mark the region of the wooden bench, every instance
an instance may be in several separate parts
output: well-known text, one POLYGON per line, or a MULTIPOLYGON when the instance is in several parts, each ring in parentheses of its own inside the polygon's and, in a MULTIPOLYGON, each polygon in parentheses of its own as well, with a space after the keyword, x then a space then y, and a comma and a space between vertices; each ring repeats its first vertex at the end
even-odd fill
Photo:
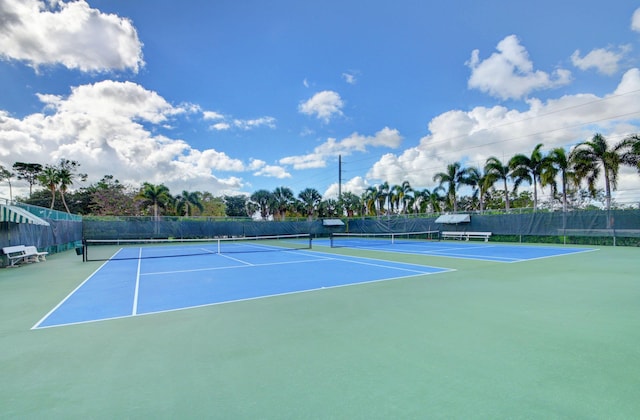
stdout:
POLYGON ((9 267, 14 267, 21 263, 45 261, 46 259, 47 252, 39 252, 35 246, 30 246, 18 245, 16 246, 3 247, 2 250, 4 254, 7 258, 9 262, 9 267))
POLYGON ((453 231, 442 231, 441 234, 442 239, 451 239, 464 240, 468 241, 470 239, 484 239, 485 242, 488 242, 489 238, 492 234, 491 232, 475 232, 453 231))

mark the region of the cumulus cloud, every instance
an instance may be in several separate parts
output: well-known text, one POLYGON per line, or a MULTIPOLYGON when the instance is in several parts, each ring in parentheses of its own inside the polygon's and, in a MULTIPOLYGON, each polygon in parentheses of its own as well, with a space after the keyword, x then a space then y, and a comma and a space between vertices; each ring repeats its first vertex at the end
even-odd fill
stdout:
POLYGON ((534 70, 533 63, 530 59, 528 53, 515 35, 510 35, 501 40, 496 47, 497 51, 485 60, 481 60, 479 50, 473 50, 470 60, 466 64, 471 70, 471 75, 468 81, 468 88, 476 89, 502 99, 519 99, 524 97, 535 90, 548 89, 568 84, 571 79, 570 71, 563 69, 556 69, 552 75, 539 70, 534 70))
POLYGON ((69 2, 53 0, 44 1, 32 0, 4 0, 0 5, 0 57, 24 62, 36 69, 43 65, 62 65, 70 69, 76 69, 86 72, 102 72, 116 70, 131 70, 136 73, 144 63, 142 56, 142 44, 131 21, 113 14, 106 14, 91 8, 85 0, 69 2))
MULTIPOLYGON (((349 192, 354 194, 358 196, 362 195, 370 185, 368 183, 364 177, 357 176, 353 178, 344 182, 341 189, 342 193, 349 192)), ((335 184, 331 184, 323 194, 323 197, 328 198, 334 198, 338 196, 339 188, 338 183, 333 183, 335 184)))
POLYGON ((633 31, 640 32, 640 8, 639 8, 637 9, 636 9, 632 16, 631 28, 633 31))
POLYGON ((312 97, 299 105, 299 112, 307 115, 314 116, 322 120, 326 123, 335 116, 341 116, 344 104, 339 94, 333 91, 322 91, 317 93, 312 97))
POLYGON ((608 75, 612 75, 618 71, 620 62, 624 57, 625 53, 629 50, 629 46, 623 46, 618 52, 602 48, 595 49, 591 51, 583 57, 580 56, 580 51, 576 50, 571 56, 571 58, 573 65, 582 70, 594 69, 600 73, 608 75))
POLYGON ((9 167, 17 160, 45 164, 56 162, 62 158, 76 160, 82 164, 82 170, 92 175, 88 182, 94 182, 106 174, 116 175, 122 182, 135 185, 145 182, 164 183, 172 189, 205 190, 217 194, 236 192, 244 186, 243 179, 237 176, 220 177, 219 173, 254 171, 266 176, 287 177, 286 171, 281 168, 268 166, 263 162, 251 162, 247 164, 215 149, 197 150, 183 140, 155 134, 154 126, 158 126, 195 111, 193 106, 173 106, 158 94, 131 82, 107 81, 74 87, 68 96, 41 94, 37 95, 45 106, 44 112, 36 113, 20 118, 15 118, 5 111, 0 111, 0 164, 9 167))
MULTIPOLYGON (((368 182, 386 181, 392 184, 399 184, 406 180, 415 188, 434 188, 433 175, 444 170, 448 164, 459 161, 464 165, 482 168, 488 157, 495 156, 504 162, 517 153, 528 153, 539 143, 543 143, 545 152, 555 147, 570 147, 581 141, 591 138, 596 131, 601 132, 614 141, 621 139, 637 130, 637 104, 640 100, 640 70, 632 69, 625 73, 617 87, 611 94, 600 97, 592 94, 567 95, 560 98, 546 101, 531 99, 527 101, 528 109, 520 111, 502 106, 476 107, 468 111, 452 110, 437 116, 429 122, 429 134, 421 139, 418 146, 409 148, 398 154, 388 153, 382 156, 367 173, 368 182)), ((626 189, 621 180, 620 189, 626 189)))
POLYGON ((279 163, 285 165, 290 165, 297 169, 308 169, 326 167, 326 159, 340 155, 349 155, 355 152, 365 152, 368 147, 377 147, 398 148, 403 139, 397 130, 386 127, 371 136, 365 136, 355 133, 339 141, 334 138, 330 138, 324 143, 316 147, 313 152, 305 155, 293 156, 287 157, 280 159, 279 163))

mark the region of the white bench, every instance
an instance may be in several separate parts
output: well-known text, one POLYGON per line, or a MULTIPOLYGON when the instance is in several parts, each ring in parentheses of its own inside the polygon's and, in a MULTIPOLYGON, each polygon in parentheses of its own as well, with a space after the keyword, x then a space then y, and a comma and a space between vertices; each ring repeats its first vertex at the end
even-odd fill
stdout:
POLYGON ((441 234, 442 239, 451 239, 464 240, 468 241, 470 239, 484 239, 485 242, 488 242, 489 238, 492 234, 491 232, 475 232, 453 231, 442 231, 441 234))
POLYGON ((18 245, 16 246, 3 247, 2 250, 4 254, 7 258, 9 262, 9 267, 14 267, 21 263, 45 261, 46 259, 47 252, 39 252, 35 246, 30 246, 18 245))

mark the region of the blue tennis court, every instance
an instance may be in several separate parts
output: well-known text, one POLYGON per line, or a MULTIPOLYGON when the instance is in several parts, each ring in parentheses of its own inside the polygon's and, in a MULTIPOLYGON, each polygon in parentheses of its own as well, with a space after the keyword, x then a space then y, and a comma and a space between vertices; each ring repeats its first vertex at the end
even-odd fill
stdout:
MULTIPOLYGON (((512 263, 579 253, 595 251, 597 249, 586 248, 555 246, 538 246, 515 244, 501 244, 482 242, 421 240, 397 240, 392 243, 389 239, 369 238, 344 238, 333 246, 376 251, 425 255, 490 261, 512 263)), ((331 246, 331 241, 327 239, 316 239, 313 244, 325 246, 331 246)))
POLYGON ((154 254, 145 248, 130 247, 123 250, 119 260, 111 260, 106 262, 38 323, 33 328, 41 328, 141 315, 308 291, 446 272, 450 269, 315 252, 305 250, 224 254, 217 253, 159 258, 150 257, 140 258, 144 253, 154 254))

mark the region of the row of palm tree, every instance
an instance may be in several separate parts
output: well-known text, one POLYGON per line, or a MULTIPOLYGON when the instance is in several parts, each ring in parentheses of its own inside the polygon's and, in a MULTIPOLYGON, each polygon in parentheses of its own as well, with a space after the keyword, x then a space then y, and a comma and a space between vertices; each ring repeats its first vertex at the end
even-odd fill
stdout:
MULTIPOLYGON (((324 199, 315 188, 306 188, 296 196, 290 188, 282 186, 270 191, 261 189, 240 201, 232 197, 217 198, 208 193, 182 191, 180 195, 172 196, 168 188, 162 184, 156 185, 146 182, 131 197, 143 209, 147 208, 156 218, 162 213, 190 216, 199 211, 202 215, 203 201, 218 200, 223 206, 226 199, 234 199, 234 208, 239 202, 247 216, 259 213, 263 219, 283 220, 289 215, 297 217, 332 216, 379 216, 385 214, 425 213, 447 211, 457 211, 463 202, 465 211, 474 210, 484 211, 489 202, 494 210, 497 204, 510 211, 512 198, 517 197, 517 191, 524 183, 532 187, 532 206, 537 210, 539 202, 538 188, 549 187, 554 197, 559 196, 564 211, 568 208, 568 193, 577 191, 584 183, 592 197, 598 192, 597 183, 604 177, 604 196, 608 210, 611 206, 611 193, 616 190, 620 168, 624 165, 635 167, 640 173, 640 136, 632 135, 611 146, 602 134, 595 134, 591 139, 579 144, 571 150, 556 148, 545 154, 542 143, 536 145, 530 154, 517 154, 504 163, 495 156, 488 157, 482 168, 474 166, 465 167, 459 162, 450 163, 444 171, 433 175, 434 187, 417 190, 407 180, 396 186, 385 182, 368 188, 360 195, 345 191, 338 199, 324 199), (458 192, 463 185, 471 189, 471 196, 458 199, 458 192), (504 199, 499 204, 495 201, 500 189, 504 199)), ((13 167, 19 179, 29 180, 30 187, 37 181, 50 192, 50 204, 53 209, 58 192, 65 209, 69 211, 65 198, 66 192, 76 179, 85 179, 86 175, 78 173, 79 163, 62 158, 58 165, 40 165, 16 162, 13 167)), ((105 189, 112 185, 123 186, 107 175, 101 185, 105 189)), ((1 167, 0 177, 9 179, 15 174, 1 167)), ((120 201, 127 196, 117 196, 120 201)))

